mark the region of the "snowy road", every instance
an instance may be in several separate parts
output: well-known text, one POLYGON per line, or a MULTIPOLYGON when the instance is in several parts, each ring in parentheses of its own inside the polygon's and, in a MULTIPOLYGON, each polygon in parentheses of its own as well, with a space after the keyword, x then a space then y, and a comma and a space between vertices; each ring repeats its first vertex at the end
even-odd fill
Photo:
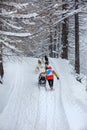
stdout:
MULTIPOLYGON (((66 68, 64 63, 60 60, 59 60, 57 64, 55 60, 51 62, 51 63, 59 73, 60 77, 60 81, 56 80, 56 77, 55 79, 54 86, 55 90, 51 92, 47 91, 43 88, 41 88, 41 90, 38 89, 37 82, 38 75, 35 74, 34 69, 37 62, 37 60, 36 59, 32 59, 28 60, 27 58, 27 62, 23 62, 23 64, 16 64, 16 71, 17 71, 16 75, 14 79, 14 83, 13 87, 10 87, 11 91, 8 102, 3 111, 1 112, 0 117, 0 130, 87 130, 87 124, 86 126, 87 118, 87 104, 84 104, 80 99, 75 96, 75 92, 73 92, 73 87, 71 82, 71 78, 68 70, 68 64, 66 64, 66 68), (68 78, 68 83, 67 81, 68 78)), ((75 83, 74 79, 73 81, 72 80, 73 84, 75 83)), ((12 85, 12 83, 9 84, 12 85)), ((47 86, 48 88, 48 83, 47 86)))

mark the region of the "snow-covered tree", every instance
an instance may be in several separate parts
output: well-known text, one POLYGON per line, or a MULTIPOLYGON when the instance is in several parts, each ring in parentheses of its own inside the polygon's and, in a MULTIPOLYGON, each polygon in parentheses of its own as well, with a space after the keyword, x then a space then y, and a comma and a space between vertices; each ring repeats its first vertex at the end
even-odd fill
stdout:
POLYGON ((63 54, 63 58, 70 58, 68 59, 74 61, 74 58, 72 58, 71 54, 75 55, 75 39, 74 30, 75 32, 74 23, 74 15, 78 13, 86 12, 86 2, 82 0, 78 1, 79 7, 78 9, 75 9, 75 1, 69 0, 63 0, 65 1, 59 0, 32 0, 29 1, 25 0, 3 0, 3 3, 1 0, 1 7, 2 11, 0 13, 0 22, 1 20, 2 29, 0 29, 0 44, 2 44, 1 51, 3 47, 3 55, 6 56, 12 55, 13 56, 14 54, 19 55, 21 54, 29 56, 33 56, 37 57, 41 55, 45 55, 46 54, 52 57, 57 57, 62 55, 60 54, 63 54), (72 49, 70 51, 70 48, 74 48, 72 49), (64 8, 62 11, 62 7, 64 8))

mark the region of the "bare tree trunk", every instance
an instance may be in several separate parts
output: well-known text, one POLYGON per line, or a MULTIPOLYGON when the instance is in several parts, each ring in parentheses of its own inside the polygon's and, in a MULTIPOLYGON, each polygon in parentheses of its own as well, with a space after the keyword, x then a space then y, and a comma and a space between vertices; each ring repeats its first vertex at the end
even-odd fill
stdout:
MULTIPOLYGON (((2 53, 2 43, 0 43, 0 83, 2 83, 1 79, 3 78, 4 71, 3 66, 2 53)), ((0 30, 2 30, 2 25, 0 23, 0 30)), ((2 7, 0 5, 0 12, 1 14, 1 9, 2 7)), ((2 1, 1 0, 1 2, 2 2, 2 1)))
MULTIPOLYGON (((50 11, 50 15, 49 13, 50 22, 49 20, 50 26, 50 33, 49 40, 50 38, 49 42, 50 46, 49 44, 49 56, 52 57, 53 57, 53 39, 52 26, 52 18, 51 20, 52 15, 51 8, 50 11)), ((52 4, 52 0, 49 0, 49 4, 51 5, 52 4)))
POLYGON ((53 49, 52 43, 53 41, 52 34, 52 30, 50 28, 50 37, 49 35, 50 40, 49 51, 49 56, 52 57, 53 57, 53 51, 52 53, 53 49))
MULTIPOLYGON (((57 42, 56 44, 57 40, 57 26, 55 27, 54 36, 54 40, 53 38, 54 43, 53 50, 56 51, 57 45, 56 47, 57 42)), ((56 57, 56 53, 53 53, 53 57, 56 57)))
MULTIPOLYGON (((65 18, 62 24, 62 40, 61 38, 62 46, 62 58, 68 59, 68 18, 65 18)), ((64 3, 66 4, 63 4, 62 9, 65 10, 67 9, 68 4, 64 3)), ((65 0, 62 0, 62 2, 65 2, 65 0)), ((64 15, 63 16, 64 18, 64 15)))
MULTIPOLYGON (((79 13, 75 14, 75 67, 76 73, 78 73, 79 75, 80 71, 80 65, 79 52, 79 18, 78 14, 79 13)), ((75 9, 78 9, 78 0, 75 0, 75 9)))

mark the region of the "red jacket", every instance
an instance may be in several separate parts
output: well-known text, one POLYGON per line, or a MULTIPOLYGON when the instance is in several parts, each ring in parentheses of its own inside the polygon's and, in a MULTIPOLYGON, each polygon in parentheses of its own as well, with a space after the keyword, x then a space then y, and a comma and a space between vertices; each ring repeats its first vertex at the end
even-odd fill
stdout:
POLYGON ((54 74, 57 78, 58 77, 57 73, 55 71, 51 69, 47 69, 46 72, 46 79, 49 80, 53 80, 54 78, 54 74))

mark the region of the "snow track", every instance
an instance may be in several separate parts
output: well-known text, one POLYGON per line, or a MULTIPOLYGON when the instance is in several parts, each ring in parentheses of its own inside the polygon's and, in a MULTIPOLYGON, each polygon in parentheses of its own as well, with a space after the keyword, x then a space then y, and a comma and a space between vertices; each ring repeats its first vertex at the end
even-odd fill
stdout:
MULTIPOLYGON (((70 130, 87 130, 87 124, 86 126, 87 118, 87 108, 86 104, 85 106, 83 102, 76 97, 75 97, 73 89, 73 87, 74 86, 75 87, 76 87, 79 86, 80 88, 79 84, 78 82, 77 86, 75 86, 75 82, 76 82, 74 77, 70 76, 68 72, 70 72, 70 68, 68 66, 67 62, 66 62, 65 66, 63 62, 65 61, 61 61, 62 62, 61 64, 59 60, 59 64, 58 62, 59 66, 60 64, 62 65, 57 67, 59 68, 57 69, 58 71, 60 75, 61 89, 61 93, 62 101, 66 115, 70 126, 70 130), (64 72, 63 74, 62 72, 62 68, 64 72), (69 79, 68 80, 68 81, 65 80, 69 79), (72 83, 74 85, 72 86, 72 83), (68 78, 65 78, 66 77, 68 78)), ((54 66, 57 68, 56 63, 55 61, 54 66)), ((81 88, 77 89, 79 90, 81 88)), ((77 88, 74 88, 74 90, 75 89, 77 88)))
MULTIPOLYGON (((81 101, 74 96, 72 92, 72 88, 69 85, 64 77, 68 75, 66 75, 66 68, 60 65, 62 64, 58 62, 58 68, 56 65, 56 61, 52 61, 51 63, 59 73, 60 75, 60 81, 55 78, 54 85, 55 90, 53 91, 46 91, 44 87, 42 87, 39 91, 37 82, 38 78, 38 74, 35 74, 34 70, 35 66, 35 63, 38 61, 35 59, 31 59, 27 59, 27 62, 23 62, 23 64, 16 64, 17 72, 17 73, 14 80, 14 86, 13 84, 13 80, 11 84, 14 87, 10 86, 11 90, 9 94, 9 99, 6 106, 3 111, 0 115, 0 130, 84 130, 79 128, 82 128, 83 128, 83 125, 87 128, 85 124, 87 120, 85 112, 87 110, 85 105, 83 105, 81 101), (73 110, 77 116, 76 120, 75 119, 75 115, 71 115, 73 110), (74 119, 76 122, 77 120, 77 126, 71 127, 75 124, 74 119), (82 127, 79 127, 79 123, 78 120, 82 122, 80 126, 82 127), (64 73, 62 73, 62 72, 62 67, 64 71, 64 73), (77 119, 82 115, 82 120, 81 118, 77 119), (73 118, 71 117, 74 116, 73 118)), ((47 83, 47 88, 49 88, 48 84, 47 83)), ((87 130, 87 129, 83 129, 86 130, 87 130)))

